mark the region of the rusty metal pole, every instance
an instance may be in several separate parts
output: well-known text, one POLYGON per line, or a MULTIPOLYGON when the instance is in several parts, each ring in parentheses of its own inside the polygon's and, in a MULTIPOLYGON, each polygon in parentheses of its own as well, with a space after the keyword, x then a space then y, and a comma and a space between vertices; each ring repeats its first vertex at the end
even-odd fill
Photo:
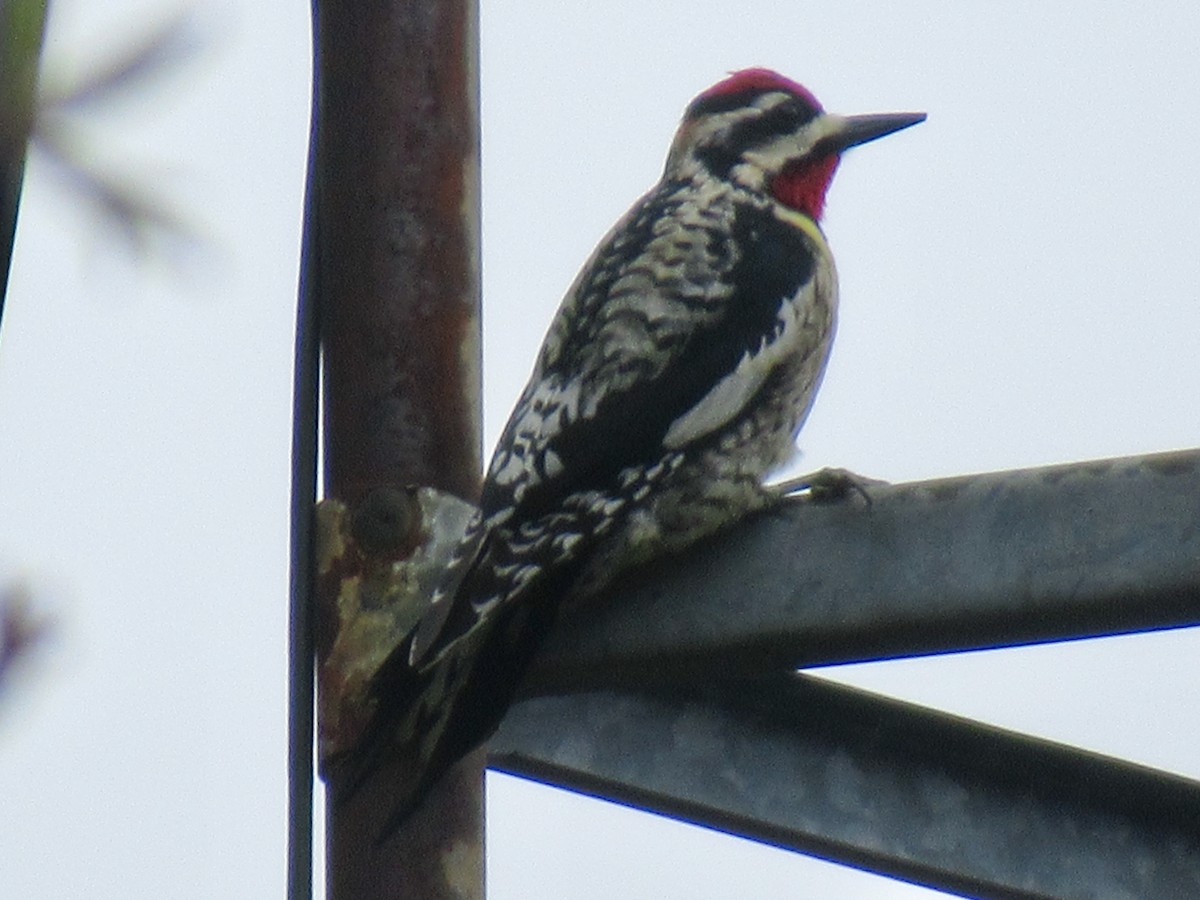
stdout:
MULTIPOLYGON (((380 486, 429 485, 474 501, 480 483, 478 9, 473 0, 396 0, 367 4, 343 0, 316 0, 315 29, 318 98, 314 216, 319 227, 316 266, 324 357, 325 496, 354 504, 380 486)), ((378 837, 393 808, 390 790, 396 775, 385 765, 345 803, 330 803, 327 823, 328 897, 332 900, 403 898, 477 900, 482 897, 482 751, 462 761, 417 813, 381 844, 378 837)))

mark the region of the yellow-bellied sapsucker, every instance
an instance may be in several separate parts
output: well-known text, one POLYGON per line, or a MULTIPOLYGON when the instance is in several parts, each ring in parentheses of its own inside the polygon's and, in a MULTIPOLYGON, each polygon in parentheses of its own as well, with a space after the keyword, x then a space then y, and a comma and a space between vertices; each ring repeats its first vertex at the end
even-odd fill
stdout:
POLYGON ((479 513, 433 606, 376 684, 375 751, 403 754, 408 772, 403 804, 411 807, 443 770, 494 731, 563 596, 594 591, 616 572, 651 556, 680 549, 766 505, 774 495, 763 487, 764 475, 788 460, 821 378, 834 331, 837 292, 833 256, 817 223, 842 150, 913 125, 925 117, 914 113, 840 117, 826 112, 807 89, 766 69, 738 71, 691 102, 671 147, 662 179, 605 237, 568 291, 488 469, 479 513))

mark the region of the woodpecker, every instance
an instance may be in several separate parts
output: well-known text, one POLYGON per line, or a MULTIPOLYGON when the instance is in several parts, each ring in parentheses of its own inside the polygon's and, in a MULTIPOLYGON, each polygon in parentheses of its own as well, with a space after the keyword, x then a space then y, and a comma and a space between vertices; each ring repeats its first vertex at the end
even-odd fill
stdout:
POLYGON ((563 598, 594 594, 618 572, 654 556, 678 551, 775 501, 763 478, 793 456, 795 436, 808 413, 827 361, 835 327, 837 288, 833 257, 818 222, 842 151, 923 121, 924 113, 842 116, 826 113, 807 88, 760 67, 737 72, 700 95, 688 106, 668 154, 662 179, 609 231, 567 292, 487 470, 480 509, 426 615, 376 681, 375 754, 399 753, 406 764, 399 817, 405 815, 444 770, 494 731, 563 598))

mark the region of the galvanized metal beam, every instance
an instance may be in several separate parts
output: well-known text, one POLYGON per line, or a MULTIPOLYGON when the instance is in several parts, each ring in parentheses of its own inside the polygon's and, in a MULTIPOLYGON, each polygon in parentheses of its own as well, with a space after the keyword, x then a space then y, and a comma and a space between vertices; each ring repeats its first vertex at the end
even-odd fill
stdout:
POLYGON ((564 614, 527 683, 526 693, 634 685, 722 672, 755 676, 802 667, 1050 641, 1181 626, 1200 622, 1200 449, 1147 456, 868 488, 868 501, 855 495, 840 503, 790 502, 686 554, 646 568, 597 603, 564 614))
POLYGON ((1176 627, 1200 622, 1200 451, 1192 451, 868 489, 868 496, 830 505, 802 502, 785 505, 685 555, 648 567, 597 603, 567 611, 492 745, 492 766, 731 832, 966 895, 980 897, 1200 897, 1200 783, 794 674, 794 668, 1176 627))
POLYGON ((510 712, 490 748, 494 768, 967 896, 989 898, 1200 898, 1200 784, 1195 782, 798 675, 785 675, 751 682, 707 682, 707 688, 665 688, 658 694, 599 692, 527 699, 510 712))

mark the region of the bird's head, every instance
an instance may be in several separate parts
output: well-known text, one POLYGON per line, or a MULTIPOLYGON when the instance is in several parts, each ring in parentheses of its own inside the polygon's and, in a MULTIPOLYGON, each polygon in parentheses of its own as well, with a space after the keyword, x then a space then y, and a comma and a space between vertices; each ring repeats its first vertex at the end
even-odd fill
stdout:
POLYGON ((668 178, 690 178, 703 173, 772 195, 777 201, 816 220, 822 213, 826 193, 842 151, 924 121, 924 113, 902 113, 843 116, 827 113, 811 92, 802 86, 770 70, 758 68, 739 71, 705 91, 688 106, 667 160, 668 178))

